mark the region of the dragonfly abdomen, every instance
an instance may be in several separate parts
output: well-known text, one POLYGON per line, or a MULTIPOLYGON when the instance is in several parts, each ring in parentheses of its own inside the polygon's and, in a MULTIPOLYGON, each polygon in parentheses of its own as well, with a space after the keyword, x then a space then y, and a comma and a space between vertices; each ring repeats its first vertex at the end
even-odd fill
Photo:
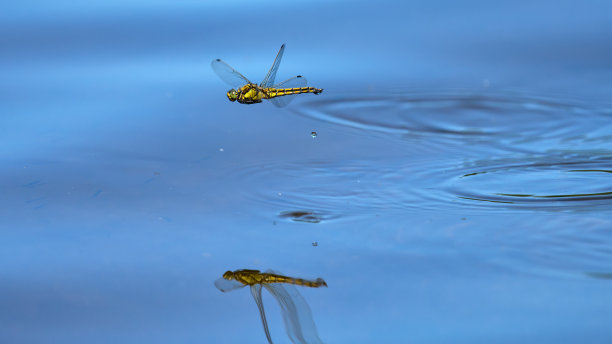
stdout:
POLYGON ((324 90, 322 89, 311 87, 298 87, 296 88, 267 88, 264 90, 265 96, 263 96, 267 99, 273 98, 281 96, 306 93, 310 93, 319 94, 324 90))
POLYGON ((272 274, 267 274, 265 282, 270 283, 286 283, 303 286, 311 287, 315 287, 315 288, 323 286, 327 286, 326 282, 321 278, 319 278, 313 281, 311 280, 307 280, 299 278, 294 278, 280 275, 272 274))

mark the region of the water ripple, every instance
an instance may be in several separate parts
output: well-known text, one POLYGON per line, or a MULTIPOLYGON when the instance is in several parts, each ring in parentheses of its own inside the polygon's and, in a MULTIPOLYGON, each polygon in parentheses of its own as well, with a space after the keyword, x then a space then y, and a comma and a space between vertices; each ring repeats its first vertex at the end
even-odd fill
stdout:
POLYGON ((411 190, 412 185, 418 185, 409 171, 419 169, 416 163, 410 164, 406 161, 403 167, 398 167, 397 163, 380 163, 365 161, 340 161, 318 162, 310 161, 269 163, 246 166, 237 171, 237 178, 247 183, 249 187, 245 196, 260 206, 265 206, 265 214, 271 212, 280 218, 298 222, 315 223, 327 222, 334 219, 391 212, 408 206, 420 207, 418 195, 411 190))
POLYGON ((365 149, 362 156, 353 156, 349 159, 314 160, 310 157, 240 167, 234 179, 247 182, 246 196, 265 209, 266 216, 303 223, 322 223, 341 218, 365 215, 385 215, 413 210, 439 211, 443 209, 490 209, 506 211, 510 208, 533 210, 591 211, 612 206, 612 152, 608 149, 612 135, 612 123, 608 110, 568 101, 528 96, 458 92, 414 93, 400 96, 324 99, 298 109, 303 115, 354 128, 368 136, 375 132, 382 133, 374 141, 382 141, 399 154, 375 155, 365 149), (416 137, 420 140, 405 140, 416 137))
POLYGON ((456 171, 455 175, 448 179, 441 188, 445 191, 448 199, 469 206, 477 205, 495 207, 499 206, 538 210, 543 209, 593 211, 612 207, 612 153, 606 156, 567 154, 556 155, 552 154, 538 157, 533 157, 481 160, 466 163, 456 171))
POLYGON ((303 223, 320 223, 342 218, 366 215, 386 215, 408 211, 437 211, 441 209, 520 210, 531 210, 598 211, 612 208, 612 151, 607 155, 579 154, 566 152, 546 155, 460 161, 435 159, 419 161, 410 160, 322 162, 304 161, 271 163, 246 166, 240 169, 238 178, 249 184, 247 197, 260 206, 264 206, 266 215, 303 223))
POLYGON ((543 141, 553 145, 561 143, 570 144, 577 142, 601 142, 607 145, 612 139, 610 134, 612 126, 611 110, 607 108, 598 108, 576 101, 515 94, 498 94, 486 92, 451 91, 453 92, 413 92, 395 96, 373 97, 341 97, 314 101, 297 110, 301 115, 340 125, 361 129, 369 133, 380 132, 412 137, 416 136, 474 143, 502 142, 508 145, 532 145, 537 144, 540 148, 543 141))

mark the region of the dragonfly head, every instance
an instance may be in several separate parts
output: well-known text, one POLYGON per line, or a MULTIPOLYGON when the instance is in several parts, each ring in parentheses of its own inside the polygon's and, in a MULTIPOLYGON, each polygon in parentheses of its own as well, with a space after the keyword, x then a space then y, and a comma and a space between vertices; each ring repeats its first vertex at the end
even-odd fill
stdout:
POLYGON ((228 91, 227 94, 228 99, 233 102, 237 100, 238 96, 238 92, 234 89, 232 89, 228 91))
MULTIPOLYGON (((231 271, 227 271, 223 274, 223 278, 227 280, 231 280, 234 279, 234 273, 231 271)), ((229 91, 228 93, 228 98, 229 96, 229 91)), ((231 98, 230 99, 231 101, 231 98)))

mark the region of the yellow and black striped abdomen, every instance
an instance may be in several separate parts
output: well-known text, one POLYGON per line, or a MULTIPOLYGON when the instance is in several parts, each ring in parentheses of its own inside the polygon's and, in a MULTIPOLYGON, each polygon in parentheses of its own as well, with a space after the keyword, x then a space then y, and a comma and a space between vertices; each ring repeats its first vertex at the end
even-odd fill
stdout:
POLYGON ((298 87, 296 88, 278 88, 280 89, 272 88, 268 88, 264 89, 264 94, 265 94, 264 98, 267 99, 273 98, 281 96, 306 93, 310 93, 319 94, 324 90, 322 89, 311 87, 298 87))

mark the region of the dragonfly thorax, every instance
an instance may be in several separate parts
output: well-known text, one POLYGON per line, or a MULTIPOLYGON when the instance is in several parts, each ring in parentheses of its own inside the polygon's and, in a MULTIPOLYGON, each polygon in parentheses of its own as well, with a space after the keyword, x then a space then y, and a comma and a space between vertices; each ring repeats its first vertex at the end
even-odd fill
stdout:
POLYGON ((256 84, 249 83, 235 90, 235 94, 230 94, 232 90, 228 93, 228 98, 232 101, 236 100, 240 103, 245 104, 249 104, 260 103, 265 96, 264 90, 256 84))
POLYGON ((223 278, 227 280, 231 280, 234 279, 234 274, 233 272, 228 270, 229 271, 227 271, 223 274, 223 278))

